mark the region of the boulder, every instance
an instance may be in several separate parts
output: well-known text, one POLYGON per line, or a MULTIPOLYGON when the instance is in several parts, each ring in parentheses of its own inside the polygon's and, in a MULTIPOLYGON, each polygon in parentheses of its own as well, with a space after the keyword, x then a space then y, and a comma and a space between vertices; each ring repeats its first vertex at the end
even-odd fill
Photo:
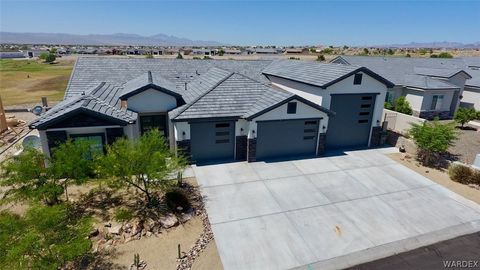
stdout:
POLYGON ((119 235, 122 231, 122 225, 116 225, 108 228, 108 233, 111 234, 119 235))
POLYGON ((179 222, 176 216, 171 214, 167 214, 169 215, 163 217, 159 219, 159 221, 162 227, 167 228, 167 229, 172 227, 178 225, 179 222))

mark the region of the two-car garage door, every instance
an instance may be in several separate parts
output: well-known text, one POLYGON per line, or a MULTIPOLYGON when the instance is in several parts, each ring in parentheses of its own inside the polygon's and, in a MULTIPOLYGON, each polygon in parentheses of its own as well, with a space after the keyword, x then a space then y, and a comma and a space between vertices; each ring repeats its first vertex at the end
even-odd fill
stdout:
POLYGON ((257 128, 258 132, 256 150, 256 159, 261 160, 273 158, 281 158, 301 156, 315 155, 317 142, 318 133, 319 119, 308 119, 304 120, 287 120, 271 121, 257 122, 257 128))

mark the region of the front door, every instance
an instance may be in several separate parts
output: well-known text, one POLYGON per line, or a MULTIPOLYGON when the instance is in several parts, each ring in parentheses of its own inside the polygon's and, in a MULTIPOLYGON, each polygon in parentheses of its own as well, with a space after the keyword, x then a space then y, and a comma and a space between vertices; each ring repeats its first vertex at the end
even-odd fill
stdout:
POLYGON ((164 113, 163 115, 146 115, 140 116, 140 124, 141 134, 143 134, 148 131, 152 129, 158 129, 160 133, 164 135, 167 140, 168 136, 168 126, 167 117, 164 113))

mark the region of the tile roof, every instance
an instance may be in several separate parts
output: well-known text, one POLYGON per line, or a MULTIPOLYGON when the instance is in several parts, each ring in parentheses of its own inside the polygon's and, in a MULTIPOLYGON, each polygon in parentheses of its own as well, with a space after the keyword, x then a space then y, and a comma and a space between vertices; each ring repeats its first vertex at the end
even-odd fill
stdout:
POLYGON ((145 74, 149 71, 153 74, 160 74, 164 79, 169 81, 174 84, 178 90, 184 89, 186 83, 190 83, 211 68, 215 67, 233 72, 238 72, 254 79, 265 83, 269 83, 268 79, 261 72, 266 66, 272 62, 271 60, 198 60, 176 59, 166 59, 156 58, 152 59, 140 58, 93 57, 79 57, 76 62, 72 75, 66 89, 65 98, 80 94, 87 89, 94 87, 101 82, 105 82, 120 85, 145 74))
POLYGON ((334 83, 357 72, 361 71, 373 76, 389 86, 393 86, 393 84, 382 78, 373 72, 363 67, 358 66, 338 64, 301 61, 297 60, 280 60, 272 63, 263 70, 263 74, 284 78, 325 88, 334 83))
POLYGON ((164 89, 170 92, 177 92, 177 88, 175 84, 162 77, 160 74, 154 74, 153 75, 151 71, 147 71, 147 72, 127 82, 123 85, 123 89, 120 98, 124 98, 132 95, 136 93, 139 89, 151 86, 156 86, 160 88, 164 89))
MULTIPOLYGON (((468 66, 474 66, 480 62, 480 57, 452 58, 412 58, 390 57, 356 56, 340 56, 331 61, 340 62, 353 65, 360 65, 368 68, 398 85, 415 87, 418 82, 418 78, 412 75, 420 75, 445 78, 448 78, 462 71, 474 78, 466 80, 466 85, 476 85, 480 86, 476 75, 472 76, 474 72, 468 66)), ((431 83, 435 85, 438 83, 431 83)))
POLYGON ((82 95, 78 95, 69 99, 62 101, 29 124, 30 128, 41 128, 50 123, 57 118, 75 111, 80 110, 100 114, 105 117, 110 118, 124 124, 131 123, 137 120, 137 114, 134 112, 120 107, 120 103, 119 96, 122 88, 114 85, 103 82, 89 90, 87 94, 82 95))

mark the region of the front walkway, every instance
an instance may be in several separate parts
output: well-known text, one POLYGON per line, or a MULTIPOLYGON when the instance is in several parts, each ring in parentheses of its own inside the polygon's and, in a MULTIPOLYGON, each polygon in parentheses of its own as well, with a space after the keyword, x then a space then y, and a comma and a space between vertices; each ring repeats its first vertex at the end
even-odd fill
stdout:
POLYGON ((227 269, 338 269, 366 262, 480 230, 480 206, 446 189, 384 156, 381 150, 361 150, 328 157, 290 161, 246 163, 242 162, 202 166, 194 166, 194 171, 206 201, 207 210, 223 265, 227 269))

